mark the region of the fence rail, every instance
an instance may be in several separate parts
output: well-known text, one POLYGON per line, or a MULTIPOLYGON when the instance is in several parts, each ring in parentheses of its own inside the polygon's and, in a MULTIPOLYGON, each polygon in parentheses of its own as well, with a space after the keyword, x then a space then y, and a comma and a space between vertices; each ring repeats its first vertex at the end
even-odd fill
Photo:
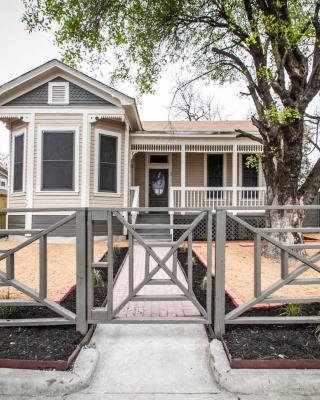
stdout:
MULTIPOLYGON (((257 304, 288 303, 297 303, 320 302, 320 296, 309 297, 305 296, 290 297, 286 296, 276 297, 269 297, 274 293, 286 285, 312 285, 320 283, 320 279, 316 278, 307 279, 299 278, 303 273, 310 269, 320 273, 320 267, 314 263, 320 260, 320 251, 309 258, 294 250, 309 249, 320 249, 318 244, 295 244, 285 245, 268 234, 295 232, 320 232, 320 228, 312 228, 308 227, 298 228, 284 227, 286 228, 256 228, 254 227, 224 208, 217 209, 216 219, 216 244, 215 267, 215 319, 214 326, 215 334, 219 339, 223 336, 226 324, 283 324, 320 323, 320 316, 318 315, 304 317, 305 316, 281 317, 266 317, 241 316, 257 304), (226 230, 225 230, 227 218, 229 218, 252 233, 254 237, 254 289, 253 298, 226 314, 225 311, 225 286, 226 230), (261 266, 262 240, 269 242, 279 250, 281 255, 280 260, 280 264, 281 278, 262 291, 261 282, 262 275, 261 266), (289 273, 289 257, 301 262, 302 263, 289 273)), ((320 206, 270 206, 266 208, 272 210, 320 209, 320 206)))

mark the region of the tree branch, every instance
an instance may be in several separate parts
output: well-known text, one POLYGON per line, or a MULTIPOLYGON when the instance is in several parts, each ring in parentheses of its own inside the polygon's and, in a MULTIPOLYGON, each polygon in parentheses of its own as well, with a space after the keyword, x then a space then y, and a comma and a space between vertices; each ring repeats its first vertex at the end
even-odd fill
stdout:
POLYGON ((246 132, 240 129, 237 129, 234 131, 240 133, 235 137, 239 138, 243 137, 248 138, 261 144, 264 144, 263 139, 252 134, 248 132, 246 132))
POLYGON ((319 158, 314 166, 303 184, 300 188, 298 192, 298 195, 302 197, 303 204, 307 205, 311 203, 312 203, 313 200, 319 189, 320 183, 320 158, 319 158))

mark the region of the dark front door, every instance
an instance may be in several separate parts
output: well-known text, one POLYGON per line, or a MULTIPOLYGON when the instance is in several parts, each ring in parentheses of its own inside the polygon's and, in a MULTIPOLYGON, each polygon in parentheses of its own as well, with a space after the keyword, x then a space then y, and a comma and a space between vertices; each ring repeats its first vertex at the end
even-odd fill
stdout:
POLYGON ((149 207, 168 207, 168 169, 149 169, 149 207))
MULTIPOLYGON (((210 187, 222 187, 223 185, 223 155, 221 154, 209 154, 207 157, 207 186, 210 187)), ((214 198, 221 198, 222 196, 222 192, 220 191, 218 192, 214 192, 214 198)), ((210 190, 208 193, 208 197, 211 198, 213 197, 213 194, 210 190)))

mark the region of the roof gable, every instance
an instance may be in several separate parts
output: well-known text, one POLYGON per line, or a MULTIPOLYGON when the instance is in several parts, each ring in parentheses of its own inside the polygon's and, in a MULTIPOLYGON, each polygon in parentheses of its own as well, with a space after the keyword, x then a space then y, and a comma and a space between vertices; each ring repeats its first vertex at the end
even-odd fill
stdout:
MULTIPOLYGON (((104 99, 61 77, 56 77, 56 78, 29 91, 4 104, 4 106, 43 106, 48 104, 48 93, 49 89, 48 82, 69 82, 69 102, 68 106, 84 106, 88 105, 93 106, 112 106, 112 103, 104 99)), ((56 106, 53 103, 52 107, 56 106)))

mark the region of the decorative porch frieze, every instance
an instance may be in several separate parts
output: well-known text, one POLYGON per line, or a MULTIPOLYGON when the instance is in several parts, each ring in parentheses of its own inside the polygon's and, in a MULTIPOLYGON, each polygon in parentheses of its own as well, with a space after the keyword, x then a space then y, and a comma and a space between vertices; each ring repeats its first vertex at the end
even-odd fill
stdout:
POLYGON ((31 114, 10 113, 0 113, 0 121, 4 122, 4 123, 8 129, 9 127, 9 123, 16 121, 22 121, 26 123, 30 123, 31 119, 31 114))
POLYGON ((115 119, 124 122, 126 121, 125 115, 121 114, 111 114, 107 113, 109 114, 89 114, 88 117, 88 122, 90 123, 94 123, 100 120, 109 119, 115 119))

